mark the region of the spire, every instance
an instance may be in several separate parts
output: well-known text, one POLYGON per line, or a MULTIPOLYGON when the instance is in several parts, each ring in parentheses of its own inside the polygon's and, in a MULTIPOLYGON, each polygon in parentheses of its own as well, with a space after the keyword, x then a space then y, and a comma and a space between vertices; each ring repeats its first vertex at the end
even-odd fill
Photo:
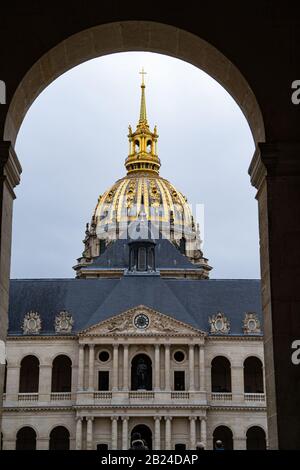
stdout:
POLYGON ((125 166, 128 174, 129 173, 140 171, 158 174, 160 166, 160 161, 157 154, 157 143, 158 135, 156 125, 154 128, 153 133, 149 128, 146 111, 145 88, 144 76, 146 73, 143 68, 139 73, 142 75, 141 92, 140 115, 138 123, 134 133, 129 125, 129 132, 128 136, 129 140, 129 154, 125 162, 125 166))
POLYGON ((138 72, 142 75, 141 92, 141 98, 140 113, 139 124, 142 125, 147 125, 146 105, 145 93, 145 89, 144 76, 147 72, 144 71, 144 69, 143 67, 141 72, 138 72))

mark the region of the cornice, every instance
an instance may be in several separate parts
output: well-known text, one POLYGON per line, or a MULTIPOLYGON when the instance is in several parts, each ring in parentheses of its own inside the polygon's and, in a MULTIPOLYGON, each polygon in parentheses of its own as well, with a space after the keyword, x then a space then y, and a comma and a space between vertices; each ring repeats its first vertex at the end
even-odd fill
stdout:
POLYGON ((111 409, 116 410, 130 410, 143 409, 148 410, 157 409, 161 410, 190 409, 202 411, 225 411, 230 412, 234 411, 245 412, 253 411, 260 412, 266 412, 266 406, 242 406, 210 405, 184 404, 153 404, 113 404, 91 405, 87 404, 70 406, 68 407, 62 406, 30 407, 11 407, 3 408, 3 413, 8 412, 56 412, 67 411, 71 412, 85 410, 107 410, 111 409))
POLYGON ((22 168, 16 154, 14 149, 9 141, 5 141, 0 143, 0 178, 5 180, 10 191, 14 199, 15 198, 14 189, 20 182, 20 175, 22 171, 22 168))
POLYGON ((250 165, 248 171, 251 180, 251 184, 259 190, 264 180, 271 177, 300 177, 300 163, 299 159, 300 147, 300 141, 297 142, 263 142, 259 143, 256 149, 250 165))
POLYGON ((65 341, 66 339, 69 340, 78 340, 78 335, 60 335, 56 334, 50 335, 44 335, 40 334, 34 335, 27 335, 23 334, 25 335, 8 335, 6 339, 6 341, 26 341, 30 340, 31 341, 36 340, 34 341, 43 340, 61 340, 65 341))
POLYGON ((254 411, 259 411, 266 412, 267 408, 266 406, 225 406, 227 405, 222 406, 218 405, 215 406, 210 404, 209 411, 247 411, 245 412, 254 411))
POLYGON ((236 336, 228 335, 215 335, 204 333, 205 334, 185 333, 145 333, 128 333, 124 334, 120 333, 105 333, 97 334, 80 332, 76 335, 27 335, 8 335, 6 339, 8 341, 36 341, 43 340, 41 341, 58 340, 62 341, 69 340, 78 340, 84 337, 109 337, 113 339, 122 337, 126 338, 131 337, 137 338, 156 337, 174 337, 205 338, 205 340, 216 341, 263 341, 263 335, 234 335, 236 336))
POLYGON ((67 411, 74 412, 75 408, 73 406, 69 407, 61 406, 63 407, 56 406, 52 407, 48 406, 49 407, 3 407, 2 409, 2 413, 9 412, 47 412, 52 411, 56 412, 67 411))
POLYGON ((219 334, 215 335, 211 334, 206 337, 207 340, 214 340, 225 341, 223 340, 232 341, 263 341, 264 338, 263 335, 233 335, 235 336, 231 335, 222 334, 224 335, 219 334))

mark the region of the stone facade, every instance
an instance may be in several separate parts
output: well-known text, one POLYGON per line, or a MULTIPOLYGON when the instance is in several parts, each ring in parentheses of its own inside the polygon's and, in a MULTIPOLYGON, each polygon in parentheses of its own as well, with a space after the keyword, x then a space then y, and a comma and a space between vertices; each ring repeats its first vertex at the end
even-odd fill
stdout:
POLYGON ((64 426, 70 433, 70 449, 96 449, 99 444, 106 445, 108 449, 129 449, 132 431, 138 425, 148 426, 152 435, 151 444, 154 449, 175 449, 181 443, 188 449, 195 449, 196 441, 202 441, 209 449, 213 448, 213 437, 216 427, 226 426, 233 432, 233 449, 247 449, 246 432, 251 426, 257 426, 267 432, 265 393, 245 393, 244 378, 244 363, 248 357, 257 357, 263 364, 263 340, 261 335, 211 335, 144 306, 138 306, 122 314, 94 325, 76 334, 55 337, 38 335, 10 336, 7 342, 7 378, 3 417, 3 449, 15 449, 17 432, 25 426, 33 427, 37 435, 36 449, 48 449, 50 432, 57 426, 64 426), (20 375, 22 358, 32 354, 39 360, 39 387, 36 393, 19 393, 20 375), (72 363, 72 376, 70 389, 66 392, 53 392, 53 360, 61 355, 69 357, 72 363), (221 355, 230 361, 231 392, 212 392, 212 361, 221 355), (133 359, 142 354, 151 360, 151 385, 148 389, 132 390, 133 359), (134 320, 141 312, 149 318, 149 324, 144 330, 134 325, 134 320), (108 390, 99 390, 99 371, 109 372, 108 390), (184 390, 175 390, 174 371, 184 372, 184 390), (104 361, 100 361, 99 354, 104 351, 108 353, 104 361), (175 359, 174 354, 179 351, 183 353, 179 358, 175 359))

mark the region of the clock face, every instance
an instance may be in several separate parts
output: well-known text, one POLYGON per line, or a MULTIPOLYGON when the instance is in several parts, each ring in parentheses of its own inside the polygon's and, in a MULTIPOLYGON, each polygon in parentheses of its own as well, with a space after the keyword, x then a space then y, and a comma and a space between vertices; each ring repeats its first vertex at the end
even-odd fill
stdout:
POLYGON ((149 317, 146 315, 142 313, 139 314, 134 317, 134 323, 135 327, 142 330, 147 328, 149 325, 149 317))

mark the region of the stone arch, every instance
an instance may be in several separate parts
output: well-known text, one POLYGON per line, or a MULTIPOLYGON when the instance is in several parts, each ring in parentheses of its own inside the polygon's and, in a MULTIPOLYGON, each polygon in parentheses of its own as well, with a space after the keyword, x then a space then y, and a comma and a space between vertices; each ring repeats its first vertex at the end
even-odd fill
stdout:
POLYGON ((264 429, 260 426, 252 426, 250 427, 249 427, 246 433, 246 446, 247 450, 266 450, 267 446, 266 441, 266 433, 264 429))
POLYGON ((261 359, 256 356, 249 356, 245 359, 244 364, 244 393, 264 393, 263 367, 263 363, 262 363, 261 359))
POLYGON ((216 446, 216 442, 219 440, 223 442, 222 443, 224 450, 233 450, 233 433, 231 429, 227 426, 223 425, 218 425, 215 429, 213 433, 213 448, 214 450, 216 446))
POLYGON ((34 428, 30 426, 24 426, 18 430, 16 436, 16 450, 36 450, 36 446, 37 434, 34 428))
POLYGON ((38 393, 39 389, 39 372, 40 362, 38 358, 34 355, 27 355, 22 358, 20 365, 19 391, 19 393, 38 393))
POLYGON ((132 358, 131 363, 131 390, 152 390, 152 361, 149 355, 142 353, 138 353, 132 358))
POLYGON ((53 360, 52 365, 52 372, 51 391, 59 393, 64 392, 71 392, 72 380, 72 362, 69 356, 61 354, 56 356, 53 360))
POLYGON ((232 389, 231 380, 231 364, 228 358, 224 356, 215 356, 211 362, 211 391, 217 393, 230 393, 232 389))
POLYGON ((139 435, 145 446, 146 445, 150 451, 152 448, 152 432, 151 428, 147 425, 143 424, 138 424, 133 427, 131 434, 130 443, 132 447, 132 445, 133 439, 139 435))
POLYGON ((221 84, 230 94, 237 103, 246 117, 256 144, 265 140, 265 133, 262 113, 256 98, 248 83, 236 66, 220 51, 206 41, 191 33, 167 24, 148 21, 125 21, 99 25, 77 33, 59 43, 45 54, 28 70, 15 92, 9 106, 4 128, 4 140, 11 141, 14 146, 18 132, 26 113, 37 96, 52 82, 66 71, 88 60, 105 55, 119 52, 138 51, 144 51, 160 53, 183 60, 201 69, 221 84))
POLYGON ((49 450, 69 450, 70 448, 70 432, 65 426, 59 425, 53 428, 50 433, 49 438, 49 450))

